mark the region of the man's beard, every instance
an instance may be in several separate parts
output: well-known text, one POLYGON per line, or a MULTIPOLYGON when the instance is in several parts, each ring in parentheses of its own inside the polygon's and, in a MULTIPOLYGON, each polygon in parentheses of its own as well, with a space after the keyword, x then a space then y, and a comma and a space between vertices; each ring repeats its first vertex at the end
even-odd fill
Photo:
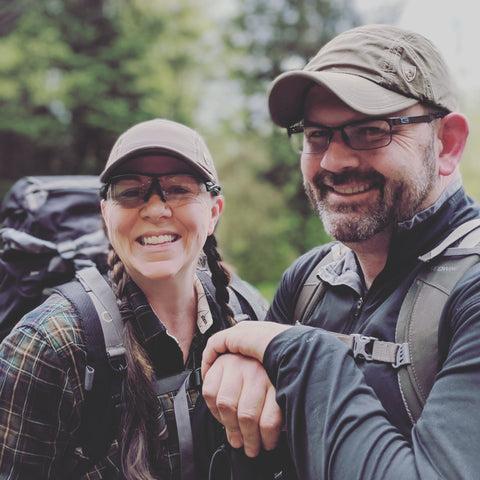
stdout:
POLYGON ((424 207, 424 203, 434 184, 436 173, 436 162, 433 152, 433 137, 430 143, 424 150, 423 167, 419 175, 413 174, 411 177, 388 181, 384 176, 375 171, 350 171, 339 174, 334 174, 330 172, 323 172, 315 176, 312 182, 305 183, 306 192, 312 204, 322 220, 326 232, 337 240, 347 243, 361 242, 369 239, 396 223, 409 219, 424 207), (328 199, 329 185, 338 185, 347 184, 352 181, 370 183, 378 192, 377 198, 371 202, 347 202, 340 204, 331 204, 328 199))

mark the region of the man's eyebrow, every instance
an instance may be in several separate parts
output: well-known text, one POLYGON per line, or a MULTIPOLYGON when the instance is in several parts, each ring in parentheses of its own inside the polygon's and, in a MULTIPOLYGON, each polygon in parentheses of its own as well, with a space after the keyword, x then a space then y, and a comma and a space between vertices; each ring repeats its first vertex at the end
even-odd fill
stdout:
POLYGON ((348 125, 352 125, 364 123, 372 121, 387 121, 392 117, 367 117, 354 120, 338 125, 334 126, 327 126, 313 121, 303 120, 303 127, 316 127, 328 129, 336 129, 348 126, 348 125))
POLYGON ((303 122, 303 126, 306 127, 311 127, 328 128, 332 128, 327 126, 316 122, 305 120, 303 122))

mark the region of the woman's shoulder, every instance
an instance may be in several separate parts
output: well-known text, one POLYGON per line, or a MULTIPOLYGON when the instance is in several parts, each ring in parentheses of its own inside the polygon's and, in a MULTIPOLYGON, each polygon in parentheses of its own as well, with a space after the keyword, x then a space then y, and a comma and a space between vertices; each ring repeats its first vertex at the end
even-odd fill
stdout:
POLYGON ((52 402, 70 392, 72 400, 81 405, 83 398, 83 381, 86 363, 86 352, 80 323, 72 305, 62 296, 55 294, 50 297, 43 303, 23 317, 14 327, 0 345, 0 373, 5 388, 10 388, 15 396, 24 398, 28 395, 39 395, 47 389, 52 395, 52 402))
POLYGON ((3 342, 8 343, 32 342, 54 351, 60 356, 64 356, 69 350, 84 350, 84 338, 81 322, 72 304, 64 297, 58 294, 53 294, 44 301, 44 302, 34 309, 23 316, 21 320, 14 326, 9 334, 3 342))

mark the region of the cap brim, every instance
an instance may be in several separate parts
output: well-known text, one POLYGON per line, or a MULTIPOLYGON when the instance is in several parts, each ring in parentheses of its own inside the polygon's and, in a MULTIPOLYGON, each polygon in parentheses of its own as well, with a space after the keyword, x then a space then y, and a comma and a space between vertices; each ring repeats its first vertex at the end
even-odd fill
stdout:
POLYGON ((202 137, 194 130, 182 124, 166 119, 157 118, 136 124, 124 132, 117 140, 112 148, 104 170, 100 176, 101 182, 106 182, 111 175, 126 161, 140 156, 164 154, 176 157, 183 161, 207 180, 218 184, 217 176, 211 155, 202 137))
POLYGON ((407 97, 382 87, 371 81, 357 75, 351 74, 327 71, 319 71, 311 72, 302 70, 287 72, 281 75, 273 82, 269 96, 269 107, 272 120, 279 126, 286 127, 294 124, 302 119, 305 99, 310 87, 315 84, 322 86, 330 91, 352 109, 366 115, 376 116, 391 114, 412 106, 418 103, 417 99, 407 97))
POLYGON ((127 152, 119 158, 101 173, 100 178, 101 182, 106 182, 113 172, 123 165, 127 161, 145 155, 167 155, 172 156, 181 160, 187 165, 207 180, 211 180, 212 174, 206 171, 202 166, 197 164, 180 152, 172 148, 159 147, 154 145, 148 146, 142 145, 142 147, 133 149, 127 152))

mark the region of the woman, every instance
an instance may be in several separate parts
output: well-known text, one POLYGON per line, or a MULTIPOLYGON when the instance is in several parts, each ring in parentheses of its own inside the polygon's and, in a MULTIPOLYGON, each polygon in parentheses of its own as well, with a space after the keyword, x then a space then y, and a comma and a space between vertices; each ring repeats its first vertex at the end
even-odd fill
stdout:
MULTIPOLYGON (((79 460, 82 452, 77 448, 84 401, 85 337, 80 320, 69 302, 58 294, 53 295, 42 305, 24 317, 0 347, 0 478, 19 479, 69 479, 79 477, 86 479, 160 479, 180 478, 179 448, 172 406, 174 391, 157 396, 154 385, 157 379, 200 367, 202 352, 208 337, 234 323, 233 312, 228 303, 229 274, 221 263, 213 233, 223 208, 223 199, 211 155, 199 134, 184 125, 162 119, 156 119, 135 125, 118 138, 101 177, 103 183, 101 208, 111 246, 109 257, 110 280, 118 302, 124 326, 127 371, 121 395, 121 416, 116 437, 107 454, 93 465, 79 460), (203 258, 208 265, 215 290, 215 299, 209 295, 196 274, 197 267, 203 258)), ((193 408, 199 393, 198 388, 188 392, 189 407, 193 408)), ((258 301, 258 295, 251 289, 251 301, 258 301)))

